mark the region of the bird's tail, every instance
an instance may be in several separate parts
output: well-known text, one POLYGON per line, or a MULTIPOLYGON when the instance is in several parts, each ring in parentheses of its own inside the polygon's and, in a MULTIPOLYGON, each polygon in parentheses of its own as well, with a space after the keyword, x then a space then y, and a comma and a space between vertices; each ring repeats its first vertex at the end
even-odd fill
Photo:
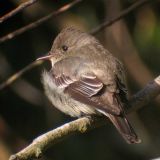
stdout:
POLYGON ((140 143, 141 141, 136 134, 130 124, 125 116, 121 117, 122 116, 117 116, 109 114, 107 114, 107 116, 111 121, 117 129, 122 136, 127 142, 127 143, 131 144, 136 143, 140 143))

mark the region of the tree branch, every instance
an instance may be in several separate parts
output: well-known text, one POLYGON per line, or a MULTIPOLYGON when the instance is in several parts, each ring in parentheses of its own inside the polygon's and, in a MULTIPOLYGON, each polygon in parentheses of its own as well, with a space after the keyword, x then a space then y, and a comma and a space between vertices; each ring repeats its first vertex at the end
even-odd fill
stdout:
MULTIPOLYGON (((49 146, 53 145, 72 135, 76 133, 84 133, 94 128, 105 124, 105 120, 107 120, 103 117, 83 117, 71 122, 65 124, 57 128, 42 135, 37 138, 28 146, 16 154, 11 156, 9 160, 26 160, 32 158, 39 158, 49 146)), ((137 111, 135 110, 139 109, 154 98, 160 94, 160 76, 158 76, 155 80, 147 84, 147 86, 136 94, 130 101, 130 106, 131 106, 128 110, 129 114, 131 112, 137 111), (137 107, 134 106, 139 106, 137 107)))
POLYGON ((105 28, 106 27, 111 25, 121 19, 128 15, 128 14, 141 6, 148 2, 154 2, 150 0, 141 0, 137 2, 132 5, 118 14, 119 15, 110 20, 108 20, 99 25, 95 28, 92 30, 91 30, 90 34, 94 34, 93 35, 99 32, 105 28))
POLYGON ((27 1, 21 4, 16 8, 14 9, 10 12, 1 17, 0 18, 0 23, 1 23, 10 18, 21 11, 25 8, 31 5, 37 1, 38 0, 31 0, 27 1))
POLYGON ((43 17, 38 20, 27 25, 12 32, 0 38, 0 43, 2 43, 8 40, 12 39, 17 36, 21 34, 34 28, 35 28, 40 25, 54 16, 58 16, 58 15, 63 13, 75 5, 82 1, 83 0, 76 0, 63 6, 56 11, 53 11, 55 12, 49 14, 49 15, 43 17))
POLYGON ((157 96, 160 94, 160 75, 154 79, 154 81, 149 82, 144 89, 141 90, 133 96, 130 100, 130 104, 131 106, 129 110, 127 111, 132 112, 138 110, 143 106, 147 104, 157 96))
POLYGON ((22 69, 11 76, 5 81, 4 82, 0 84, 0 90, 1 90, 6 87, 12 83, 26 72, 29 70, 30 70, 35 67, 40 65, 44 62, 42 61, 35 61, 31 63, 22 69))

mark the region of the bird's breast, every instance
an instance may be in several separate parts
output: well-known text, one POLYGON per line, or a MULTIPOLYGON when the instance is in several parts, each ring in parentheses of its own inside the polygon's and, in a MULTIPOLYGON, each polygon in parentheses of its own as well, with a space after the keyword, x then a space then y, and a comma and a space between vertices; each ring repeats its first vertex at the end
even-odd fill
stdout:
POLYGON ((66 93, 64 93, 64 90, 65 88, 58 87, 54 82, 51 74, 50 73, 45 71, 44 73, 43 71, 42 79, 45 91, 46 94, 49 99, 54 106, 58 109, 66 114, 67 114, 73 117, 79 117, 83 115, 87 115, 96 114, 95 108, 94 110, 92 106, 89 106, 73 99, 66 93))

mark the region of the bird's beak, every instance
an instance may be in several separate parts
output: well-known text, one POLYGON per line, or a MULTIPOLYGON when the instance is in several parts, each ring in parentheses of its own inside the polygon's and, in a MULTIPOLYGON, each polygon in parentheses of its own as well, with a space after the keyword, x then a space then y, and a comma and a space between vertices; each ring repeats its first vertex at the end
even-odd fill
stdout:
POLYGON ((36 61, 43 60, 49 60, 55 55, 51 54, 49 55, 47 55, 36 59, 36 61))

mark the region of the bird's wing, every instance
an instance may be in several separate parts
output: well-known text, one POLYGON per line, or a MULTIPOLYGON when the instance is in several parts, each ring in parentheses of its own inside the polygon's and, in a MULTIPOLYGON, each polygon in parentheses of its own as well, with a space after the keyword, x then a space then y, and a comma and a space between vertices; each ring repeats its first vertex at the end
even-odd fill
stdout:
POLYGON ((82 79, 76 80, 72 80, 69 76, 65 76, 63 73, 60 77, 53 76, 54 81, 56 85, 62 88, 64 88, 64 92, 69 94, 72 98, 76 100, 91 106, 109 118, 114 125, 120 133, 128 143, 140 143, 140 139, 137 136, 127 119, 124 113, 120 114, 122 111, 123 113, 123 107, 125 102, 122 101, 121 98, 125 99, 126 89, 125 91, 125 87, 117 78, 117 86, 119 90, 119 92, 103 91, 105 86, 95 75, 85 75, 80 78, 82 79))
POLYGON ((101 98, 102 93, 103 95, 103 90, 105 87, 105 85, 94 75, 84 75, 78 80, 72 79, 68 76, 65 76, 63 73, 62 75, 57 77, 53 75, 55 84, 59 87, 64 88, 64 92, 68 94, 74 99, 81 102, 82 103, 89 105, 93 107, 97 110, 99 111, 116 115, 120 115, 121 111, 121 109, 119 106, 117 98, 115 97, 113 93, 109 93, 108 96, 107 94, 108 100, 106 101, 101 98))

